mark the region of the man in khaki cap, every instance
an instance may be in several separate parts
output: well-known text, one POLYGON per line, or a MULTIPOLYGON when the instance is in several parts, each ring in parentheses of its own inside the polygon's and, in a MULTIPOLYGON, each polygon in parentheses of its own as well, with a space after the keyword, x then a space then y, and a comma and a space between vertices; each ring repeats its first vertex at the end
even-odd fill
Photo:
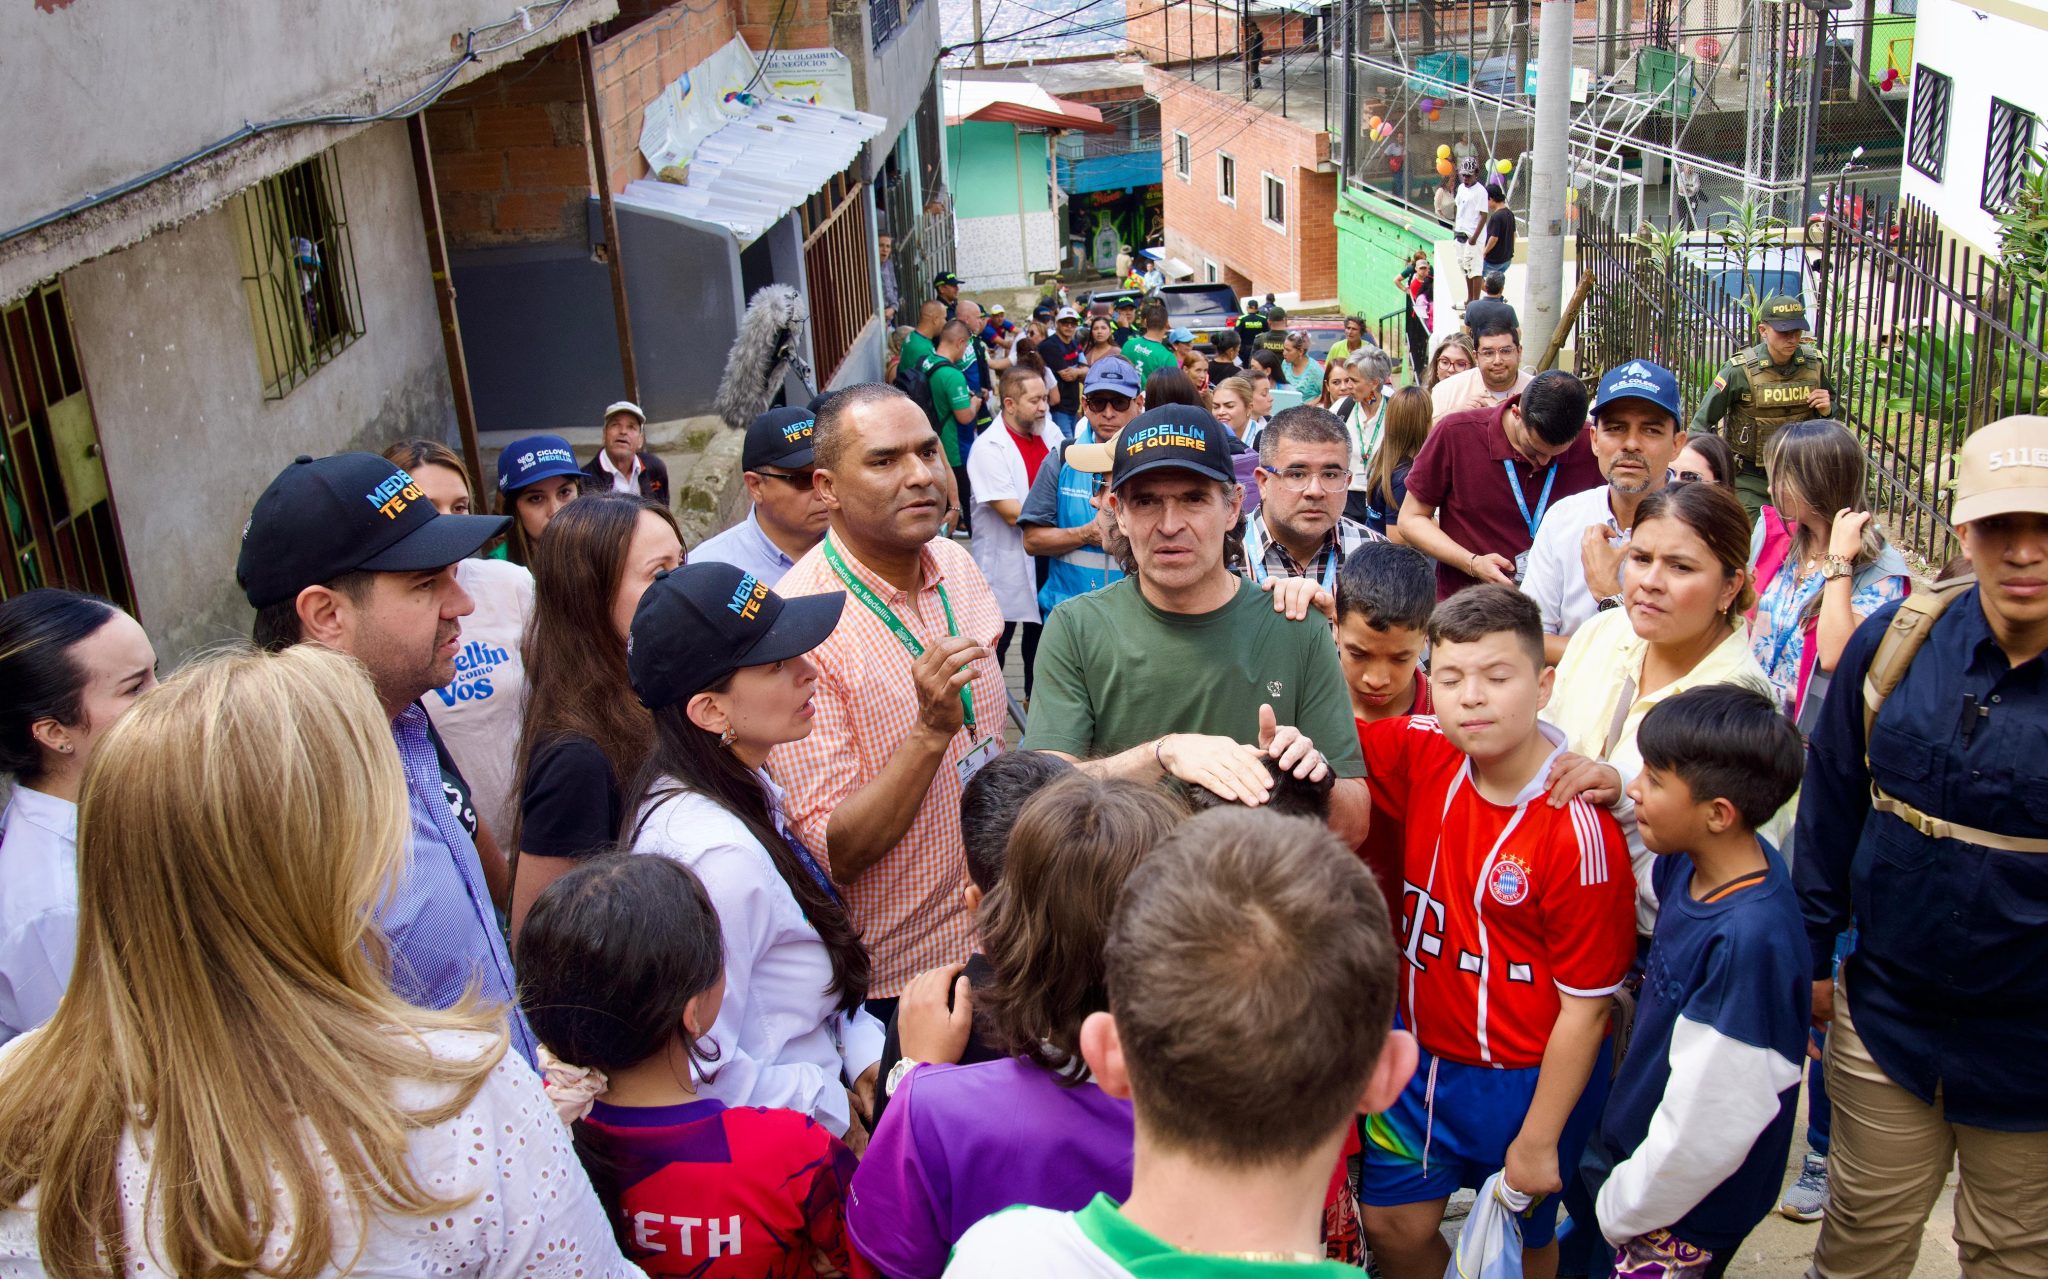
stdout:
POLYGON ((1828 1279, 1910 1273, 1929 1211, 1953 1162, 1959 1162, 1954 1236, 1964 1277, 2048 1276, 2048 681, 2041 656, 2048 647, 2048 417, 2009 417, 1979 430, 1959 446, 1953 519, 1973 573, 1880 609, 1859 628, 1843 653, 1813 737, 1798 813, 1795 875, 1813 959, 1815 1025, 1825 1028, 1827 1087, 1833 1105, 1828 1206, 1810 1274, 1828 1279), (1852 923, 1856 932, 1836 977, 1833 956, 1852 923))

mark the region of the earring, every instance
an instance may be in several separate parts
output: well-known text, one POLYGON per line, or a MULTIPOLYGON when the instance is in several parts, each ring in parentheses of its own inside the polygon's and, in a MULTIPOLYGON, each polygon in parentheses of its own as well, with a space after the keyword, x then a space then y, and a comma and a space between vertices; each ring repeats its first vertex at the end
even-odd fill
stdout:
POLYGON ((70 744, 66 743, 59 746, 60 752, 68 755, 74 753, 74 747, 70 744))
POLYGON ((721 734, 719 738, 719 746, 723 748, 729 748, 735 740, 735 733, 729 725, 721 734))

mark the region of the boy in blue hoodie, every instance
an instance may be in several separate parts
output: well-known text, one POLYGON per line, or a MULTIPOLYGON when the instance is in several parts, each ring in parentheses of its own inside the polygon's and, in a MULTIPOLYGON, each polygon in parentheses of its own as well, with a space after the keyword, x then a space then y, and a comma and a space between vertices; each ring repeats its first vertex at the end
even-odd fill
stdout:
POLYGON ((1714 685, 1689 690, 1651 709, 1638 733, 1645 769, 1629 787, 1645 846, 1660 857, 1653 874, 1662 906, 1647 959, 1632 1040, 1584 1164, 1599 1226, 1616 1252, 1616 1275, 1711 1279, 1725 1271, 1741 1241, 1774 1206, 1789 1151, 1810 1015, 1810 982, 1800 912, 1786 866, 1755 830, 1792 797, 1803 772, 1803 748, 1796 730, 1767 697, 1738 686, 1714 685))

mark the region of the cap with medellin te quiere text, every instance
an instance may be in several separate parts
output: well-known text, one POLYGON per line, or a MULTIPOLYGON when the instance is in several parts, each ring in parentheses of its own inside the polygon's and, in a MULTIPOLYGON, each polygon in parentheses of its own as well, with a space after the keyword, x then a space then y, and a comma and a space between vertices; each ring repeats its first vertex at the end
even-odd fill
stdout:
POLYGON ((235 575, 251 606, 259 609, 290 601, 302 590, 357 572, 421 572, 442 569, 471 555, 510 525, 509 516, 441 515, 407 471, 374 454, 354 452, 314 459, 303 454, 285 468, 258 498, 244 531, 235 575))
POLYGON ((765 466, 777 466, 793 471, 812 465, 814 460, 815 414, 807 408, 785 407, 766 411, 753 418, 747 429, 742 450, 742 470, 757 473, 765 466))
POLYGON ((1190 405, 1167 405, 1145 411, 1128 423, 1116 438, 1112 448, 1110 488, 1112 492, 1133 477, 1156 470, 1181 468, 1226 484, 1237 483, 1226 428, 1208 411, 1190 405))
POLYGON ((653 711, 678 703, 724 681, 738 669, 789 660, 813 650, 834 632, 847 597, 841 592, 783 598, 754 576, 734 566, 705 561, 658 573, 639 601, 628 633, 627 658, 630 683, 642 704, 653 711))

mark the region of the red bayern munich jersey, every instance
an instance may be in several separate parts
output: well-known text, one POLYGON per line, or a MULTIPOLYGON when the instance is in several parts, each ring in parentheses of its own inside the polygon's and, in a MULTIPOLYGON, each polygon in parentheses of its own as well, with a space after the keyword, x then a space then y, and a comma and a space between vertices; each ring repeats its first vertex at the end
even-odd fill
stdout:
MULTIPOLYGON (((1539 1066, 1564 995, 1605 996, 1618 986, 1635 955, 1634 880, 1624 838, 1606 810, 1578 799, 1560 810, 1546 802, 1547 760, 1513 806, 1496 805, 1480 795, 1470 776, 1467 757, 1443 736, 1434 716, 1408 716, 1363 725, 1361 738, 1374 805, 1405 824, 1400 934, 1405 961, 1398 1003, 1404 1023, 1431 1054, 1465 1064, 1517 1068, 1539 1066)), ((1562 752, 1561 734, 1544 724, 1545 736, 1562 752)))
POLYGON ((813 1279, 821 1271, 873 1279, 875 1269, 853 1252, 844 1227, 844 1196, 857 1161, 845 1145, 808 1117, 790 1110, 753 1107, 728 1108, 713 1098, 671 1106, 626 1108, 597 1102, 581 1124, 595 1141, 617 1190, 624 1253, 650 1277, 688 1276, 694 1279, 813 1279))

